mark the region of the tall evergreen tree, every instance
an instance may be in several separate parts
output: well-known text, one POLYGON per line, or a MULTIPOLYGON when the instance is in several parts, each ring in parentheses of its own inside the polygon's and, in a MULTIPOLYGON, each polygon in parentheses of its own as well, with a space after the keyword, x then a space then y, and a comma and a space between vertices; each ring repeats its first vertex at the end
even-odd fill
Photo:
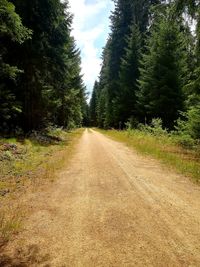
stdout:
POLYGON ((146 118, 148 122, 153 118, 161 118, 165 127, 172 128, 176 119, 178 118, 180 110, 183 110, 184 97, 182 89, 186 81, 185 76, 187 73, 187 66, 184 42, 184 37, 180 29, 181 25, 171 16, 170 8, 166 8, 163 15, 161 11, 158 18, 153 24, 150 37, 148 41, 148 45, 147 52, 143 55, 142 64, 140 71, 139 89, 138 98, 139 105, 144 119, 146 118))
POLYGON ((8 55, 9 52, 8 49, 9 48, 7 44, 11 42, 11 43, 16 45, 16 43, 21 44, 28 39, 31 38, 31 31, 24 27, 21 20, 20 16, 15 12, 15 6, 10 2, 6 0, 1 0, 0 7, 0 131, 10 130, 11 126, 16 117, 21 111, 21 107, 20 103, 16 99, 16 93, 13 89, 17 76, 22 72, 17 65, 13 65, 9 64, 8 55), (10 89, 8 85, 8 84, 10 84, 10 89))
POLYGON ((123 126, 127 122, 130 117, 135 117, 135 119, 137 115, 136 106, 136 97, 137 85, 137 81, 139 77, 139 61, 141 56, 142 44, 142 39, 140 31, 138 26, 134 24, 132 27, 131 34, 128 40, 128 46, 124 58, 122 58, 120 74, 120 90, 119 94, 117 98, 117 102, 119 115, 118 116, 123 126))
POLYGON ((194 62, 195 66, 193 66, 194 72, 194 76, 192 80, 191 79, 193 91, 195 93, 199 93, 200 95, 200 78, 199 80, 200 72, 200 2, 197 0, 175 0, 175 2, 176 14, 181 15, 183 14, 181 13, 185 13, 195 20, 196 24, 196 48, 195 50, 196 62, 194 62))
MULTIPOLYGON (((102 90, 104 91, 105 107, 105 125, 113 127, 118 127, 120 123, 124 122, 128 115, 122 114, 121 113, 122 108, 121 107, 126 105, 121 98, 121 94, 124 95, 126 94, 120 91, 124 90, 120 81, 121 64, 124 64, 122 59, 126 58, 127 49, 131 44, 127 41, 132 33, 131 26, 133 25, 137 26, 140 33, 143 39, 149 23, 150 7, 155 4, 161 2, 157 0, 144 0, 140 1, 138 0, 130 1, 115 0, 115 9, 111 16, 111 33, 108 41, 106 47, 106 66, 102 68, 108 73, 103 75, 107 77, 107 81, 105 86, 102 90)), ((130 114, 130 111, 124 113, 130 114)), ((136 36, 131 38, 137 38, 137 33, 136 36)), ((101 74, 100 79, 101 81, 101 74)))
POLYGON ((91 125, 96 126, 98 125, 97 120, 97 102, 98 98, 97 100, 98 94, 98 83, 96 80, 94 85, 92 94, 90 102, 90 119, 91 125))
POLYGON ((55 85, 59 85, 59 89, 60 89, 63 70, 55 79, 56 71, 62 64, 62 68, 64 68, 64 63, 62 58, 64 49, 64 45, 69 39, 69 31, 67 27, 71 24, 71 19, 68 14, 64 16, 64 5, 58 1, 54 0, 49 1, 45 0, 40 1, 36 0, 32 1, 28 1, 14 0, 16 8, 23 19, 25 25, 33 30, 32 40, 17 48, 19 57, 15 60, 20 60, 20 67, 25 71, 18 84, 18 96, 23 105, 23 111, 21 119, 23 128, 26 132, 32 129, 39 129, 45 125, 50 115, 48 111, 50 109, 49 104, 53 104, 48 100, 53 96, 55 85), (66 33, 63 32, 65 28, 66 33))
MULTIPOLYGON (((30 1, 12 0, 17 12, 21 17, 23 22, 26 27, 32 30, 32 39, 25 42, 19 45, 10 41, 5 41, 1 44, 8 49, 7 59, 10 65, 18 66, 23 72, 18 78, 15 85, 7 83, 6 87, 15 91, 16 98, 14 103, 19 103, 21 107, 21 115, 16 118, 12 127, 17 125, 23 128, 25 132, 35 129, 39 129, 45 127, 50 123, 66 127, 70 125, 80 125, 82 120, 82 103, 85 96, 85 89, 82 80, 80 65, 80 54, 75 45, 75 42, 71 35, 72 16, 69 11, 68 1, 62 2, 59 0, 36 0, 30 1)), ((20 30, 18 22, 17 26, 20 30)))

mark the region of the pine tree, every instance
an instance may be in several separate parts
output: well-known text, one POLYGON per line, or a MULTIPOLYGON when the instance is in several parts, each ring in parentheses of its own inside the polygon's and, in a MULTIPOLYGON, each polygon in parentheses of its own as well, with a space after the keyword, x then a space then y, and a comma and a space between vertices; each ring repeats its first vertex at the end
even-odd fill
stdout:
POLYGON ((57 1, 38 0, 28 1, 15 0, 14 3, 26 26, 33 30, 32 40, 17 48, 19 58, 16 58, 16 61, 20 61, 20 67, 24 70, 24 74, 22 75, 17 87, 19 100, 23 103, 23 111, 21 119, 21 125, 26 132, 35 129, 39 129, 45 126, 51 115, 49 111, 52 107, 53 102, 49 101, 53 98, 54 91, 63 77, 61 79, 62 71, 55 80, 56 70, 56 66, 58 70, 61 64, 64 65, 63 60, 60 62, 61 57, 60 53, 63 49, 64 43, 68 42, 68 37, 61 33, 67 27, 70 22, 68 18, 65 21, 64 12, 64 6, 57 1))
POLYGON ((20 16, 15 12, 15 6, 10 2, 6 0, 1 0, 0 7, 0 131, 10 131, 11 127, 10 126, 21 111, 21 103, 16 100, 16 93, 12 88, 15 82, 17 77, 23 71, 18 68, 18 66, 9 64, 7 57, 8 57, 8 43, 12 42, 14 44, 21 44, 26 40, 31 38, 31 31, 24 27, 21 20, 20 16), (8 87, 8 83, 10 84, 10 88, 8 87))
POLYGON ((184 97, 182 89, 185 82, 185 76, 187 72, 187 67, 184 43, 184 37, 180 29, 180 25, 171 15, 170 9, 168 7, 164 14, 160 14, 158 19, 155 21, 151 31, 151 35, 148 41, 148 45, 147 52, 143 55, 142 64, 140 71, 138 101, 141 112, 143 116, 143 122, 145 118, 149 121, 154 118, 161 118, 163 122, 164 127, 173 128, 174 122, 179 117, 179 111, 183 109, 184 101, 184 97))
POLYGON ((98 93, 98 83, 96 80, 94 85, 92 94, 90 102, 90 122, 92 126, 96 126, 98 125, 97 120, 97 109, 98 93))
MULTIPOLYGON (((62 56, 64 60, 63 62, 64 70, 58 68, 57 71, 59 71, 61 80, 59 81, 58 86, 59 87, 55 86, 55 90, 56 100, 58 104, 56 111, 55 124, 61 126, 68 128, 77 126, 81 126, 83 118, 82 109, 82 103, 85 98, 85 88, 83 84, 80 65, 81 67, 80 51, 76 48, 74 39, 71 36, 63 52, 65 52, 59 56, 62 56)), ((60 58, 60 63, 62 62, 60 58)), ((56 75, 55 80, 57 76, 56 75)))
POLYGON ((25 26, 33 30, 32 39, 27 41, 23 45, 18 45, 10 43, 8 45, 9 50, 8 57, 9 61, 19 66, 23 72, 18 79, 14 88, 17 97, 16 102, 21 103, 22 111, 20 116, 15 120, 16 124, 23 128, 25 132, 35 129, 37 130, 47 126, 49 124, 55 124, 60 126, 69 127, 69 125, 80 125, 82 120, 82 101, 85 96, 80 67, 80 54, 75 45, 75 42, 71 35, 72 16, 69 11, 68 1, 62 2, 58 0, 35 0, 31 1, 13 0, 17 11, 21 17, 25 26))
MULTIPOLYGON (((142 37, 142 47, 144 44, 144 39, 145 33, 148 27, 150 12, 150 7, 155 4, 161 2, 157 0, 136 0, 132 1, 132 0, 125 1, 119 0, 115 0, 115 9, 111 17, 111 33, 108 40, 106 47, 106 66, 102 68, 107 72, 105 76, 107 77, 106 83, 104 88, 102 88, 102 92, 104 92, 105 106, 105 125, 118 128, 120 123, 121 126, 126 119, 127 115, 121 113, 123 106, 127 104, 120 102, 121 94, 126 95, 120 92, 123 88, 120 79, 121 64, 126 56, 126 50, 128 46, 127 38, 129 38, 131 34, 131 25, 137 25, 140 33, 142 37)), ((123 113, 127 113, 126 111, 123 113)), ((101 81, 101 74, 100 79, 101 81)))
POLYGON ((141 56, 142 40, 141 34, 138 26, 134 24, 132 27, 131 34, 128 40, 128 46, 126 50, 126 53, 121 63, 120 78, 120 91, 117 100, 118 109, 120 121, 121 121, 123 126, 127 122, 130 117, 136 117, 137 113, 136 108, 136 97, 137 85, 137 81, 139 77, 139 61, 141 56))
POLYGON ((96 104, 97 123, 99 127, 103 128, 107 128, 109 126, 110 116, 111 113, 109 107, 108 102, 109 104, 110 99, 108 96, 108 88, 107 86, 109 82, 108 69, 109 56, 109 52, 110 38, 109 38, 107 43, 103 50, 102 56, 103 64, 102 62, 102 67, 100 72, 100 76, 97 89, 96 98, 97 99, 96 104))

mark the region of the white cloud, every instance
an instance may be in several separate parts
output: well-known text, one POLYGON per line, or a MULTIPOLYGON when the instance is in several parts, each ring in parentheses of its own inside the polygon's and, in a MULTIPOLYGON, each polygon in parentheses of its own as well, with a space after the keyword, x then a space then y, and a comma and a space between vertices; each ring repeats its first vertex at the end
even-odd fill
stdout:
POLYGON ((107 6, 105 0, 98 0, 93 2, 95 3, 91 4, 86 4, 86 1, 84 0, 69 0, 72 13, 75 15, 74 20, 74 26, 78 26, 78 28, 84 27, 84 25, 85 21, 89 19, 90 17, 95 15, 97 14, 103 9, 107 6))
POLYGON ((109 27, 109 12, 112 6, 112 2, 107 0, 93 0, 93 2, 88 4, 85 0, 69 0, 71 11, 74 15, 73 24, 73 30, 72 34, 77 42, 78 47, 81 49, 82 63, 82 71, 84 75, 84 81, 88 89, 91 90, 95 80, 98 76, 100 69, 101 60, 99 56, 101 52, 101 47, 97 43, 98 39, 104 46, 108 33, 109 27))

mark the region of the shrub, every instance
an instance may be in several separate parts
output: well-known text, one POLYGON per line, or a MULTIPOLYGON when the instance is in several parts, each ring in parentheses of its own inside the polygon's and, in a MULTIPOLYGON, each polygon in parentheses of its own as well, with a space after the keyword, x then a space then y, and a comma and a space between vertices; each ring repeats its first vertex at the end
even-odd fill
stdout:
POLYGON ((150 124, 151 125, 148 125, 140 124, 139 127, 140 130, 145 132, 148 133, 149 133, 156 136, 160 136, 167 135, 167 130, 162 128, 164 127, 163 126, 162 119, 158 118, 153 118, 150 124))
POLYGON ((181 113, 182 117, 182 119, 178 119, 177 121, 176 132, 173 132, 180 144, 187 146, 193 146, 198 144, 200 140, 200 104, 197 104, 189 109, 188 112, 184 113, 181 113))
POLYGON ((188 111, 188 115, 187 116, 188 120, 187 122, 189 134, 195 139, 197 140, 200 139, 200 104, 197 105, 193 107, 188 111))

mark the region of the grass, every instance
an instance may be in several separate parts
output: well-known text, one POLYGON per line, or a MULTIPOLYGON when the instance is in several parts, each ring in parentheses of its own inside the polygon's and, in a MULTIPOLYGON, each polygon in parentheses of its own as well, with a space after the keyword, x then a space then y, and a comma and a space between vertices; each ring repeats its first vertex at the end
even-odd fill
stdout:
POLYGON ((50 130, 51 138, 46 140, 41 140, 41 136, 32 137, 28 139, 18 140, 14 138, 10 139, 0 139, 0 246, 8 241, 12 235, 21 229, 22 214, 19 212, 20 208, 14 208, 14 202, 16 202, 15 198, 25 192, 26 192, 29 187, 32 190, 43 184, 51 182, 55 180, 59 172, 67 162, 71 159, 74 147, 82 133, 84 129, 79 129, 68 132, 56 129, 57 130, 50 130), (54 142, 49 142, 47 141, 52 140, 52 135, 54 142), (6 209, 7 205, 10 207, 6 209))
POLYGON ((136 130, 123 131, 111 130, 105 131, 107 130, 100 130, 100 132, 116 140, 124 143, 128 146, 133 148, 140 153, 148 156, 152 156, 160 161, 170 168, 171 168, 180 173, 191 178, 198 183, 200 182, 200 155, 199 151, 184 148, 176 143, 176 140, 172 137, 165 135, 156 136, 142 131, 136 130))
POLYGON ((69 132, 61 131, 59 134, 59 138, 63 138, 58 142, 48 143, 38 140, 34 138, 21 140, 19 141, 15 139, 1 139, 0 144, 10 144, 14 145, 14 149, 12 151, 12 147, 7 150, 0 151, 1 156, 0 161, 0 189, 2 189, 9 186, 12 190, 13 182, 17 181, 18 185, 21 180, 27 180, 31 179, 32 183, 38 176, 40 180, 48 178, 52 179, 56 170, 58 170, 67 159, 70 159, 70 155, 72 151, 72 146, 76 141, 81 134, 83 130, 79 129, 74 131, 69 132))
POLYGON ((20 231, 22 224, 22 218, 23 216, 19 210, 12 210, 14 209, 8 211, 4 211, 6 210, 1 211, 0 216, 0 247, 10 240, 11 236, 12 236, 20 231))

